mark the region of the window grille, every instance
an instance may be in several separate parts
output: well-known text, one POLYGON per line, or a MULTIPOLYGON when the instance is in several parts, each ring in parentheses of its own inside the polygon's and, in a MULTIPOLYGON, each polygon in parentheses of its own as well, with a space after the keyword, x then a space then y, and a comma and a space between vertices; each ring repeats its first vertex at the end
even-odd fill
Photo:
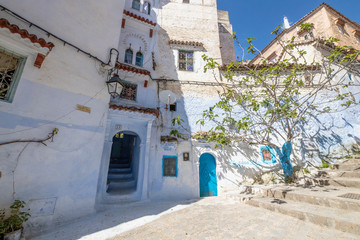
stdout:
POLYGON ((15 55, 0 48, 0 100, 9 101, 11 101, 11 98, 15 91, 16 85, 23 66, 22 62, 23 62, 24 58, 15 55))
POLYGON ((194 69, 194 52, 192 51, 186 51, 180 50, 179 53, 179 70, 188 71, 193 71, 194 69))
POLYGON ((133 0, 132 4, 132 8, 138 10, 140 10, 140 0, 133 0))
POLYGON ((137 85, 132 83, 126 82, 122 82, 123 89, 120 95, 120 99, 121 98, 129 100, 136 101, 137 91, 137 85))
POLYGON ((177 175, 177 157, 175 156, 164 156, 163 159, 163 176, 171 176, 176 177, 177 175))

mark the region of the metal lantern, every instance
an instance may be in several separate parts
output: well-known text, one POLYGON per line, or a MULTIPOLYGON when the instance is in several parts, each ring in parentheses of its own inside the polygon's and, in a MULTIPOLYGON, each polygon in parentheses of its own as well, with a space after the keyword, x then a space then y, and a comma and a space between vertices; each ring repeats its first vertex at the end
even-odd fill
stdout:
POLYGON ((122 81, 117 74, 114 74, 109 81, 106 82, 106 83, 108 87, 108 91, 109 93, 113 98, 120 97, 120 95, 123 89, 121 82, 122 81))

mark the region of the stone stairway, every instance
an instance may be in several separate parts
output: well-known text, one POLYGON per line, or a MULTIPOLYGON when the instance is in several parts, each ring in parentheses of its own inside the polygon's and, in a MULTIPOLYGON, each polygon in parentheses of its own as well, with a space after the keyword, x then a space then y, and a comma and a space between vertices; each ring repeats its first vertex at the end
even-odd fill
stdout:
POLYGON ((114 161, 110 164, 109 168, 108 177, 109 185, 107 191, 109 194, 113 194, 117 195, 122 194, 128 194, 136 190, 136 182, 134 177, 133 174, 130 163, 128 159, 119 159, 121 160, 114 161))
POLYGON ((322 226, 358 235, 360 236, 360 157, 356 156, 333 165, 334 169, 319 170, 315 176, 309 177, 304 185, 290 185, 248 186, 245 192, 247 192, 246 204, 291 216, 296 218, 322 226))

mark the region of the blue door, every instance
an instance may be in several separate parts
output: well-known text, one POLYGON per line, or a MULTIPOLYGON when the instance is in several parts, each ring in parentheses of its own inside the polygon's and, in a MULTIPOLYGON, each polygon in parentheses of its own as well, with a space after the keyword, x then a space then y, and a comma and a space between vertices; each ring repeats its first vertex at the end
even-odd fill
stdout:
POLYGON ((201 155, 199 162, 200 162, 199 170, 200 190, 200 197, 217 196, 217 186, 216 167, 216 163, 215 158, 210 154, 206 153, 201 155))

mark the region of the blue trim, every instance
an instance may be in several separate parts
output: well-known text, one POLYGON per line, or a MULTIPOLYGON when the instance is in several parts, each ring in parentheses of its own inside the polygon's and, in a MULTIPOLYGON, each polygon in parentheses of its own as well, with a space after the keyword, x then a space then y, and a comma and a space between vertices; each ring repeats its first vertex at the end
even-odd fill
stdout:
POLYGON ((27 57, 24 56, 12 51, 7 49, 0 46, 0 50, 2 50, 13 55, 20 58, 19 63, 16 69, 13 77, 13 81, 11 82, 9 91, 8 95, 6 99, 0 99, 0 102, 12 103, 14 98, 15 93, 19 83, 21 76, 23 72, 27 57))
POLYGON ((261 147, 260 148, 260 154, 262 158, 262 160, 263 162, 268 164, 272 164, 276 163, 276 157, 275 152, 273 148, 269 146, 263 146, 261 147), (269 161, 270 160, 265 160, 262 152, 264 150, 269 150, 271 155, 271 160, 269 161))
POLYGON ((162 175, 165 177, 176 177, 177 179, 178 173, 178 156, 176 156, 164 155, 162 159, 162 175), (176 174, 174 175, 164 175, 164 162, 165 158, 176 158, 176 174))
POLYGON ((348 76, 351 81, 352 81, 352 77, 351 73, 348 73, 348 76))

